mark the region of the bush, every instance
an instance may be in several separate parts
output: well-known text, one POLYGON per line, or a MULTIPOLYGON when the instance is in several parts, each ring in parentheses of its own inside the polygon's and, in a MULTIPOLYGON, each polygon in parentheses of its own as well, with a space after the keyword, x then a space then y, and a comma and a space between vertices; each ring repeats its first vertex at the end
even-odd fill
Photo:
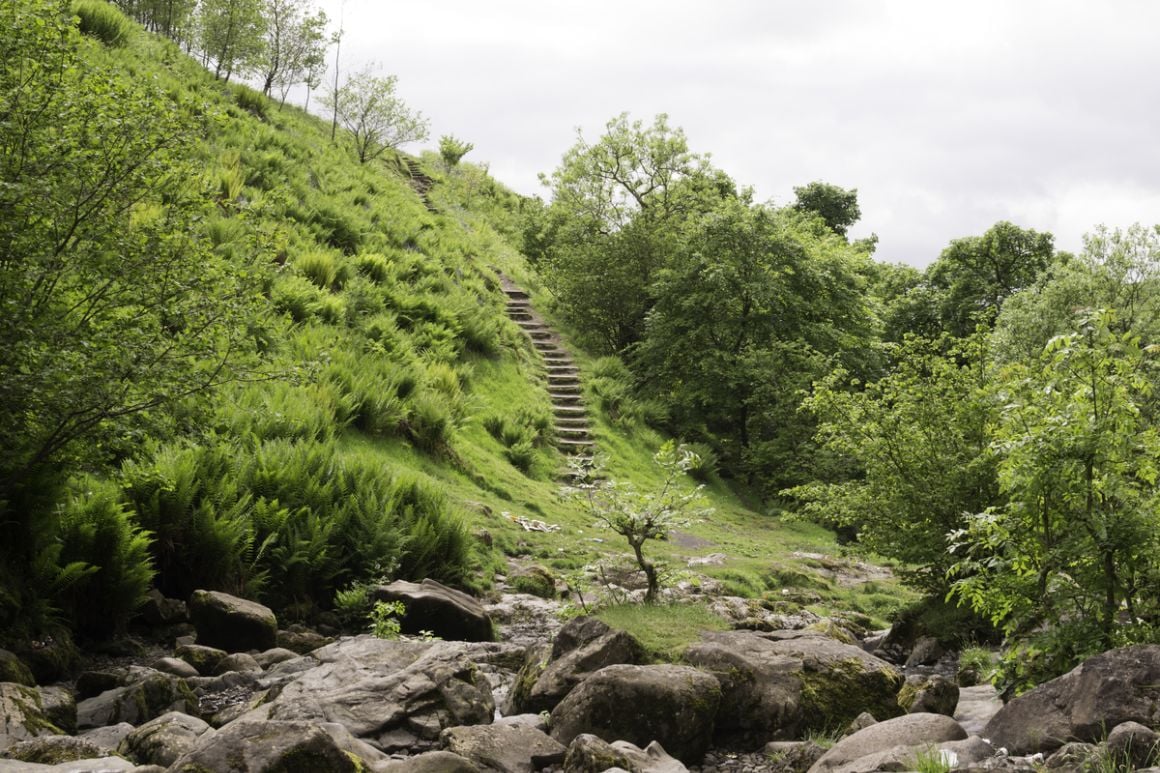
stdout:
POLYGON ((345 282, 349 277, 347 268, 331 252, 316 250, 301 254, 294 261, 293 266, 296 272, 310 280, 314 285, 324 290, 340 290, 345 282))
POLYGON ((377 284, 385 283, 391 276, 391 265, 387 258, 380 254, 374 253, 365 253, 358 256, 356 263, 358 271, 369 279, 377 284))
POLYGON ((268 102, 267 98, 260 92, 241 84, 236 84, 232 86, 235 103, 248 113, 260 119, 266 120, 268 102))
POLYGON ((151 539, 136 522, 123 499, 118 486, 110 482, 87 478, 74 483, 72 491, 60 509, 61 565, 79 561, 88 568, 84 575, 65 589, 59 602, 61 610, 79 633, 92 637, 103 638, 123 630, 129 620, 145 600, 154 576, 150 552, 151 539))
POLYGON ((285 274, 278 277, 271 290, 271 300, 278 311, 289 314, 292 320, 298 323, 305 322, 317 313, 325 293, 307 278, 292 274, 285 274))
POLYGON ((411 402, 411 407, 404 425, 405 431, 417 448, 432 453, 449 451, 453 422, 452 414, 445 400, 427 392, 420 392, 411 402))
POLYGON ((111 47, 123 47, 128 43, 133 30, 133 23, 118 9, 104 0, 73 0, 71 11, 73 15, 79 17, 79 28, 82 33, 94 38, 111 47))
POLYGON ((719 458, 714 448, 706 443, 688 443, 684 446, 695 455, 687 472, 691 477, 700 482, 706 482, 718 469, 719 458))

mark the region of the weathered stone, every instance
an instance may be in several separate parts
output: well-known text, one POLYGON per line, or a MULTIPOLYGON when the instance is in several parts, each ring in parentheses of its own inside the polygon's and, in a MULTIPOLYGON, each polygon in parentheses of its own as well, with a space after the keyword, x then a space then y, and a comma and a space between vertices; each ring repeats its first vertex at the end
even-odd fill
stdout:
POLYGON ((192 665, 184 660, 174 657, 164 657, 158 659, 152 663, 150 667, 160 672, 183 678, 193 678, 200 675, 199 671, 192 665))
POLYGON ((1133 645, 1096 655, 1066 674, 1037 687, 1012 700, 991 719, 981 734, 998 746, 1006 747, 1014 756, 1041 752, 1048 754, 1069 741, 1097 742, 1111 728, 1128 721, 1135 721, 1149 727, 1160 726, 1160 645, 1133 645))
POLYGON ((114 725, 96 728, 82 732, 78 737, 87 742, 104 749, 108 749, 111 753, 117 749, 126 736, 135 729, 133 725, 125 722, 114 725))
POLYGON ((517 725, 529 727, 539 730, 546 733, 549 729, 546 714, 518 714, 503 716, 498 718, 492 723, 496 725, 517 725))
POLYGON ((214 670, 215 675, 222 675, 228 673, 256 673, 261 672, 263 668, 252 655, 242 652, 230 654, 222 658, 218 663, 214 670))
POLYGON ((198 710, 198 700, 184 680, 146 668, 149 674, 131 684, 109 690, 95 697, 83 700, 77 706, 77 727, 85 729, 125 722, 138 725, 170 711, 196 714, 198 710))
POLYGON ((779 771, 791 771, 795 773, 805 773, 826 751, 824 747, 812 741, 774 741, 766 744, 763 751, 779 771))
POLYGON ((178 599, 166 598, 158 589, 151 589, 147 595, 146 601, 140 609, 139 614, 145 623, 153 627, 172 625, 189 622, 189 612, 186 603, 178 599))
POLYGON ((532 565, 521 570, 508 578, 508 582, 516 591, 547 599, 556 598, 556 579, 549 570, 542 566, 532 565))
POLYGON ((565 625, 558 636, 551 660, 545 665, 538 659, 541 653, 537 650, 532 652, 516 680, 504 709, 505 713, 514 713, 550 711, 578 684, 593 673, 609 665, 620 664, 638 664, 644 661, 645 653, 643 646, 628 633, 612 629, 594 618, 577 618, 565 625))
POLYGON ((1083 770, 1099 757, 1100 749, 1096 745, 1082 742, 1069 742, 1062 746, 1045 759, 1044 764, 1048 770, 1074 771, 1083 770))
POLYGON ((193 593, 189 602, 190 617, 197 631, 198 643, 232 652, 242 652, 250 650, 265 650, 276 646, 277 622, 273 611, 259 603, 215 591, 198 590, 193 593))
POLYGON ((700 641, 686 649, 685 661, 714 673, 723 691, 722 710, 716 721, 718 741, 756 748, 768 740, 794 740, 806 732, 846 724, 865 711, 876 717, 892 717, 901 713, 896 696, 904 680, 896 668, 860 649, 815 633, 733 631, 705 634, 700 641))
POLYGON ((571 742, 568 747, 564 764, 564 773, 601 773, 611 768, 631 769, 631 764, 625 755, 612 747, 610 743, 595 735, 583 733, 576 736, 571 742))
POLYGON ((286 648, 280 647, 275 648, 259 653, 253 656, 256 663, 263 669, 267 669, 275 664, 288 661, 298 657, 298 653, 286 648))
POLYGON ((102 746, 85 739, 62 735, 48 735, 25 741, 9 746, 3 753, 3 757, 23 762, 49 765, 112 756, 116 750, 102 746))
POLYGON ((904 685, 898 694, 897 701, 899 706, 908 713, 932 713, 953 716, 958 704, 960 691, 958 685, 946 677, 937 674, 928 676, 920 675, 908 676, 904 685))
POLYGON ((1109 733, 1106 743, 1107 751, 1112 760, 1122 765, 1135 769, 1147 767, 1160 761, 1160 734, 1137 722, 1130 721, 1121 723, 1109 733))
POLYGON ((41 701, 41 707, 48 720, 67 734, 74 734, 77 729, 77 703, 72 691, 62 685, 53 685, 37 688, 41 701))
POLYGON ((0 683, 0 751, 16 743, 45 735, 62 734, 62 730, 53 724, 45 713, 41 704, 41 695, 35 688, 14 683, 0 683))
POLYGON ((172 765, 179 757, 195 748, 203 735, 214 732, 207 722, 197 718, 177 712, 169 712, 145 723, 131 732, 120 744, 119 750, 122 755, 134 759, 140 764, 172 765))
POLYGON ((141 770, 131 762, 122 758, 114 756, 65 762, 54 765, 44 765, 36 763, 28 763, 9 760, 0 760, 0 773, 118 773, 122 771, 131 771, 135 773, 154 773, 141 770))
POLYGON ((853 734, 878 722, 869 712, 862 712, 853 720, 849 723, 842 734, 843 737, 853 734))
POLYGON ((287 649, 301 655, 307 654, 321 647, 333 643, 334 639, 322 635, 314 631, 297 626, 292 626, 287 630, 278 630, 277 635, 277 647, 287 649))
POLYGON ((609 741, 624 740, 642 747, 656 740, 674 756, 684 762, 700 762, 712 737, 714 720, 721 701, 721 688, 713 676, 694 668, 672 665, 639 666, 635 665, 612 665, 598 671, 575 688, 553 711, 551 717, 552 736, 562 743, 569 743, 580 733, 591 733, 609 741))
POLYGON ((375 601, 402 601, 407 609, 400 621, 403 633, 418 634, 422 631, 429 631, 439 638, 450 641, 493 641, 495 637, 491 620, 478 601, 466 593, 450 588, 430 579, 425 579, 420 584, 399 580, 385 586, 377 586, 370 592, 375 601))
POLYGON ((181 659, 196 669, 199 674, 208 675, 214 674, 218 664, 228 653, 221 649, 198 644, 178 646, 175 651, 176 658, 181 659))
POLYGON ((915 641, 912 649, 904 664, 909 668, 922 665, 933 665, 946 653, 936 637, 928 636, 922 636, 915 641))
POLYGON ((440 741, 446 750, 459 755, 471 761, 483 771, 496 771, 500 773, 531 773, 546 766, 564 761, 566 750, 564 746, 541 731, 527 726, 507 724, 503 725, 479 725, 448 728, 441 733, 440 741))
POLYGON ((341 723, 352 734, 386 751, 419 750, 432 747, 445 727, 490 723, 495 710, 490 687, 472 660, 501 652, 503 645, 473 645, 456 642, 388 641, 365 636, 345 639, 315 651, 312 655, 277 665, 258 682, 264 687, 280 687, 275 698, 245 715, 244 719, 261 720, 327 721, 341 723))
POLYGON ((852 773, 856 769, 846 767, 863 758, 891 750, 895 747, 909 747, 966 739, 966 733, 953 719, 937 714, 910 714, 877 723, 841 740, 823 755, 810 769, 810 773, 852 773))
POLYGON ((616 741, 611 744, 612 748, 625 756, 630 763, 627 770, 643 773, 688 773, 686 766, 668 754, 662 746, 656 741, 651 742, 643 749, 626 741, 616 741))
POLYGON ((235 773, 277 773, 283 771, 310 771, 314 773, 358 773, 362 765, 346 753, 324 729, 310 722, 272 721, 256 722, 239 720, 212 734, 204 734, 195 747, 175 761, 169 769, 172 773, 208 773, 220 771, 235 773))
POLYGON ((0 649, 0 682, 16 683, 26 686, 35 686, 36 682, 30 669, 16 654, 4 649, 0 649))
POLYGON ((389 760, 372 765, 372 770, 376 773, 481 773, 480 769, 470 761, 458 755, 441 750, 428 752, 401 760, 389 760))

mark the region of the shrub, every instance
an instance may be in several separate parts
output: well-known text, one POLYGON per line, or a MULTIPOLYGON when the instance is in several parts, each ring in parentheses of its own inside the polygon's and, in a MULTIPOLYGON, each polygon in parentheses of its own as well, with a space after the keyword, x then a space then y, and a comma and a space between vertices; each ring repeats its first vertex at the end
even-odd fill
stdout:
POLYGON ((232 88, 235 103, 248 113, 260 119, 266 120, 268 102, 267 98, 261 93, 242 84, 234 84, 232 88))
POLYGON ((387 258, 377 253, 363 253, 358 256, 356 263, 358 271, 369 279, 377 284, 385 283, 391 276, 391 265, 387 258))
POLYGON ((122 47, 128 44, 134 25, 123 13, 111 4, 102 0, 73 0, 71 13, 79 18, 79 28, 82 33, 94 38, 111 47, 122 47))
POLYGON ((453 426, 452 414, 445 400, 427 392, 420 392, 411 402, 410 410, 404 426, 407 435, 418 448, 431 453, 447 451, 453 426))
POLYGON ((325 290, 339 290, 347 277, 341 270, 339 262, 331 252, 317 250, 301 254, 294 261, 293 266, 296 272, 308 279, 319 288, 325 290))
POLYGON ((363 236, 357 225, 348 217, 341 212, 328 205, 323 205, 310 212, 309 222, 316 227, 322 240, 330 246, 341 251, 347 255, 352 255, 358 252, 363 240, 363 236))
POLYGON ((293 274, 283 274, 276 279, 271 290, 271 300, 278 311, 289 314, 292 320, 299 323, 304 322, 316 314, 325 292, 305 277, 293 274))
POLYGON ((65 589, 60 600, 61 610, 81 634, 97 637, 105 637, 121 630, 144 601, 154 576, 150 552, 150 537, 135 521, 116 484, 91 478, 86 478, 73 483, 73 489, 59 510, 60 524, 61 563, 65 565, 76 561, 88 567, 84 574, 65 589))
POLYGON ((232 400, 224 400, 219 410, 220 422, 231 434, 239 436, 252 435, 262 440, 278 438, 324 440, 332 436, 338 422, 333 392, 320 385, 295 385, 279 381, 240 386, 232 394, 232 400))
POLYGON ((391 640, 399 638, 401 630, 400 618, 405 614, 405 605, 400 601, 387 602, 383 601, 376 601, 369 614, 369 629, 373 636, 377 638, 391 640))
POLYGON ((688 443, 684 446, 695 455, 691 465, 687 471, 689 475, 699 482, 706 482, 717 471, 719 458, 713 447, 706 443, 688 443))

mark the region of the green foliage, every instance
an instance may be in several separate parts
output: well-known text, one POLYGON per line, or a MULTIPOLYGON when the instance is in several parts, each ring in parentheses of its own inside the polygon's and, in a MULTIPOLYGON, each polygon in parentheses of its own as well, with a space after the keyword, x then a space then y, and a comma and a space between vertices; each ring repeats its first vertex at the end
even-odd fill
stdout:
POLYGON ((371 609, 369 616, 369 630, 375 638, 393 640, 399 638, 401 629, 400 619, 406 612, 405 605, 400 601, 389 602, 377 601, 371 609))
POLYGON ((72 14, 79 18, 79 28, 82 33, 97 39, 106 45, 116 47, 127 45, 133 30, 133 24, 117 8, 104 0, 73 0, 71 7, 72 14))
POLYGON ((457 138, 453 135, 442 135, 439 140, 439 153, 444 162, 449 168, 458 165, 462 158, 474 148, 474 144, 463 141, 457 138))
POLYGON ((605 479, 600 465, 577 459, 570 460, 571 472, 576 485, 566 488, 565 493, 574 500, 580 502, 597 522, 624 537, 632 549, 636 563, 644 574, 648 584, 645 600, 648 604, 656 600, 660 583, 658 565, 644 557, 643 546, 647 540, 665 540, 671 530, 689 525, 694 518, 708 514, 708 510, 698 508, 702 486, 689 491, 682 488, 680 479, 695 465, 695 454, 669 440, 653 458, 666 475, 658 491, 640 492, 630 485, 605 479))
POLYGON ((638 605, 627 604, 602 607, 594 615, 613 628, 626 631, 635 637, 655 661, 667 663, 678 662, 685 649, 700 639, 703 632, 728 630, 729 624, 702 604, 654 604, 642 607, 638 605))
POLYGON ((242 84, 236 84, 231 87, 235 102, 238 106, 255 117, 262 119, 267 117, 268 102, 266 96, 242 84))
POLYGON ((368 67, 349 76, 340 88, 327 94, 324 99, 325 104, 336 113, 337 119, 350 133, 356 155, 361 164, 380 157, 384 152, 407 143, 427 139, 429 122, 419 112, 410 110, 395 94, 397 76, 378 76, 368 67))
POLYGON ((973 646, 963 648, 959 656, 956 680, 960 686, 966 687, 981 684, 990 683, 997 673, 996 668, 995 656, 991 651, 982 647, 973 646))
POLYGON ((920 773, 949 773, 954 766, 952 760, 957 759, 950 753, 931 746, 916 753, 912 762, 912 768, 920 773))
POLYGON ((263 14, 262 0, 200 0, 198 7, 198 28, 200 45, 207 58, 214 63, 214 76, 229 81, 233 74, 247 75, 255 70, 263 49, 263 36, 266 26, 266 19, 263 14))
POLYGON ((806 515, 833 528, 856 529, 859 541, 876 552, 916 567, 907 574, 912 583, 938 593, 946 589, 946 573, 955 559, 946 552, 946 533, 963 526, 966 514, 979 511, 996 500, 995 466, 988 449, 986 428, 990 413, 982 356, 978 343, 954 347, 945 355, 940 344, 913 338, 889 350, 895 365, 891 373, 859 390, 846 373, 838 370, 820 382, 803 405, 819 419, 818 438, 827 452, 848 459, 848 472, 841 480, 806 484, 785 492, 803 502, 806 515))
POLYGON ((1080 658, 1151 633, 1139 623, 1154 618, 1154 598, 1142 589, 1150 586, 1160 569, 1154 559, 1160 532, 1155 519, 1157 471, 1160 467, 1160 436, 1146 418, 1152 392, 1147 354, 1133 334, 1112 332, 1112 313, 1100 311, 1082 320, 1075 333, 1051 340, 1038 363, 1010 367, 997 389, 1003 408, 993 439, 999 457, 999 484, 1010 500, 1005 507, 991 507, 971 517, 954 536, 954 550, 962 559, 953 569, 953 593, 1016 638, 1048 623, 1046 656, 1055 666, 1064 654, 1066 668, 1080 658), (1124 611, 1132 625, 1120 627, 1116 618, 1124 611))
POLYGON ((795 199, 794 208, 800 211, 813 213, 821 217, 828 228, 838 235, 845 237, 849 227, 859 220, 861 213, 857 200, 857 189, 844 189, 837 186, 819 181, 815 181, 803 186, 794 187, 795 199))

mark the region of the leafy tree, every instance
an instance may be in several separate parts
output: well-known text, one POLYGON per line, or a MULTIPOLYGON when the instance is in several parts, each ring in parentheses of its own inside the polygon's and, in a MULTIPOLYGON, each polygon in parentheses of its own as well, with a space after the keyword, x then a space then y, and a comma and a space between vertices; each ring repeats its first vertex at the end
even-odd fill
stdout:
POLYGON ((763 480, 773 492, 799 481, 810 456, 804 447, 813 433, 798 410, 799 392, 820 375, 829 355, 862 350, 869 332, 869 319, 857 270, 862 257, 818 222, 789 210, 778 211, 733 199, 721 203, 716 210, 688 227, 687 245, 658 274, 652 290, 657 300, 649 315, 644 338, 633 350, 633 363, 649 392, 668 407, 677 432, 687 437, 703 434, 722 449, 733 471, 745 469, 753 478, 763 480))
POLYGON ((326 27, 328 20, 326 14, 321 10, 310 14, 311 0, 264 0, 264 14, 266 21, 265 40, 260 61, 260 68, 263 79, 263 93, 269 96, 272 88, 277 85, 281 87, 283 98, 293 84, 303 82, 311 68, 320 66, 324 60, 327 47, 326 27))
POLYGON ((681 484, 681 478, 699 462, 695 453, 669 440, 653 458, 666 474, 659 490, 654 492, 640 492, 630 485, 605 479, 599 465, 592 465, 578 459, 572 459, 572 471, 578 483, 564 492, 581 503, 599 523, 626 538, 633 551, 635 559, 647 580, 646 604, 656 600, 660 587, 659 567, 643 555, 643 544, 649 540, 665 540, 672 530, 686 526, 695 518, 707 514, 708 510, 696 509, 703 485, 687 491, 681 484))
POLYGON ((857 200, 857 189, 846 189, 824 182, 816 181, 803 186, 794 187, 796 200, 792 207, 803 212, 811 212, 821 217, 829 228, 840 236, 845 237, 849 228, 861 218, 861 212, 857 200))
POLYGON ((1011 366, 998 391, 1003 407, 993 442, 999 456, 999 482, 1009 504, 980 511, 955 536, 962 560, 954 569, 954 594, 1014 636, 1025 636, 1044 623, 1048 624, 1058 667, 1068 668, 1075 660, 1132 639, 1141 620, 1156 613, 1154 594, 1147 590, 1157 578, 1156 550, 1160 531, 1155 517, 1160 466, 1160 432, 1144 418, 1152 396, 1149 356, 1135 335, 1113 331, 1114 314, 1100 310, 1083 320, 1076 332, 1052 339, 1036 364, 1011 366), (1131 625, 1122 628, 1116 619, 1123 612, 1131 625))
POLYGON ((0 7, 0 172, 0 370, 0 414, 4 451, 0 464, 0 517, 6 537, 0 543, 0 564, 23 581, 26 593, 43 593, 25 573, 46 565, 41 551, 58 539, 49 500, 56 473, 122 453, 149 428, 166 421, 167 409, 230 378, 239 356, 250 348, 247 337, 255 306, 250 274, 245 263, 229 264, 211 252, 199 235, 204 201, 188 148, 202 128, 194 116, 152 87, 115 71, 92 42, 80 40, 63 1, 31 0, 0 7))
POLYGON ((459 139, 451 135, 443 135, 439 141, 439 152, 445 164, 449 167, 456 166, 465 155, 474 149, 474 145, 459 139))
POLYGON ((821 381, 803 404, 819 421, 818 438, 828 452, 849 459, 854 473, 834 482, 817 481, 785 492, 803 502, 805 514, 831 527, 857 529, 858 540, 877 553, 912 565, 907 581, 929 591, 946 591, 946 573, 955 559, 946 552, 946 534, 964 526, 966 516, 996 502, 995 464, 989 451, 986 427, 990 414, 980 341, 961 343, 944 354, 945 343, 910 338, 887 349, 896 366, 885 377, 863 387, 839 369, 821 381))
POLYGON ((267 21, 263 13, 263 0, 202 0, 198 6, 199 16, 200 42, 204 56, 215 63, 214 76, 228 81, 235 72, 242 75, 250 73, 257 67, 264 49, 264 37, 267 21))
POLYGON ((640 339, 653 298, 650 289, 656 273, 679 247, 684 220, 712 208, 719 199, 736 194, 732 181, 710 168, 707 157, 690 152, 683 131, 669 127, 666 115, 658 115, 650 127, 621 114, 608 122, 600 139, 590 144, 581 134, 553 173, 540 179, 552 189, 551 223, 552 242, 543 259, 547 281, 568 316, 590 342, 605 352, 619 352, 640 339))
POLYGON ((424 140, 428 135, 428 122, 418 111, 412 112, 395 94, 397 76, 377 77, 369 67, 349 76, 344 85, 326 96, 326 104, 334 110, 338 121, 351 133, 359 162, 365 163, 379 157, 387 149, 396 148, 405 143, 424 140))
POLYGON ((1005 299, 1021 289, 1028 287, 1056 260, 1052 235, 1021 228, 1005 221, 993 225, 983 236, 962 238, 953 241, 927 270, 927 283, 942 295, 939 301, 944 330, 960 337, 969 335, 979 323, 992 325, 1005 299))

